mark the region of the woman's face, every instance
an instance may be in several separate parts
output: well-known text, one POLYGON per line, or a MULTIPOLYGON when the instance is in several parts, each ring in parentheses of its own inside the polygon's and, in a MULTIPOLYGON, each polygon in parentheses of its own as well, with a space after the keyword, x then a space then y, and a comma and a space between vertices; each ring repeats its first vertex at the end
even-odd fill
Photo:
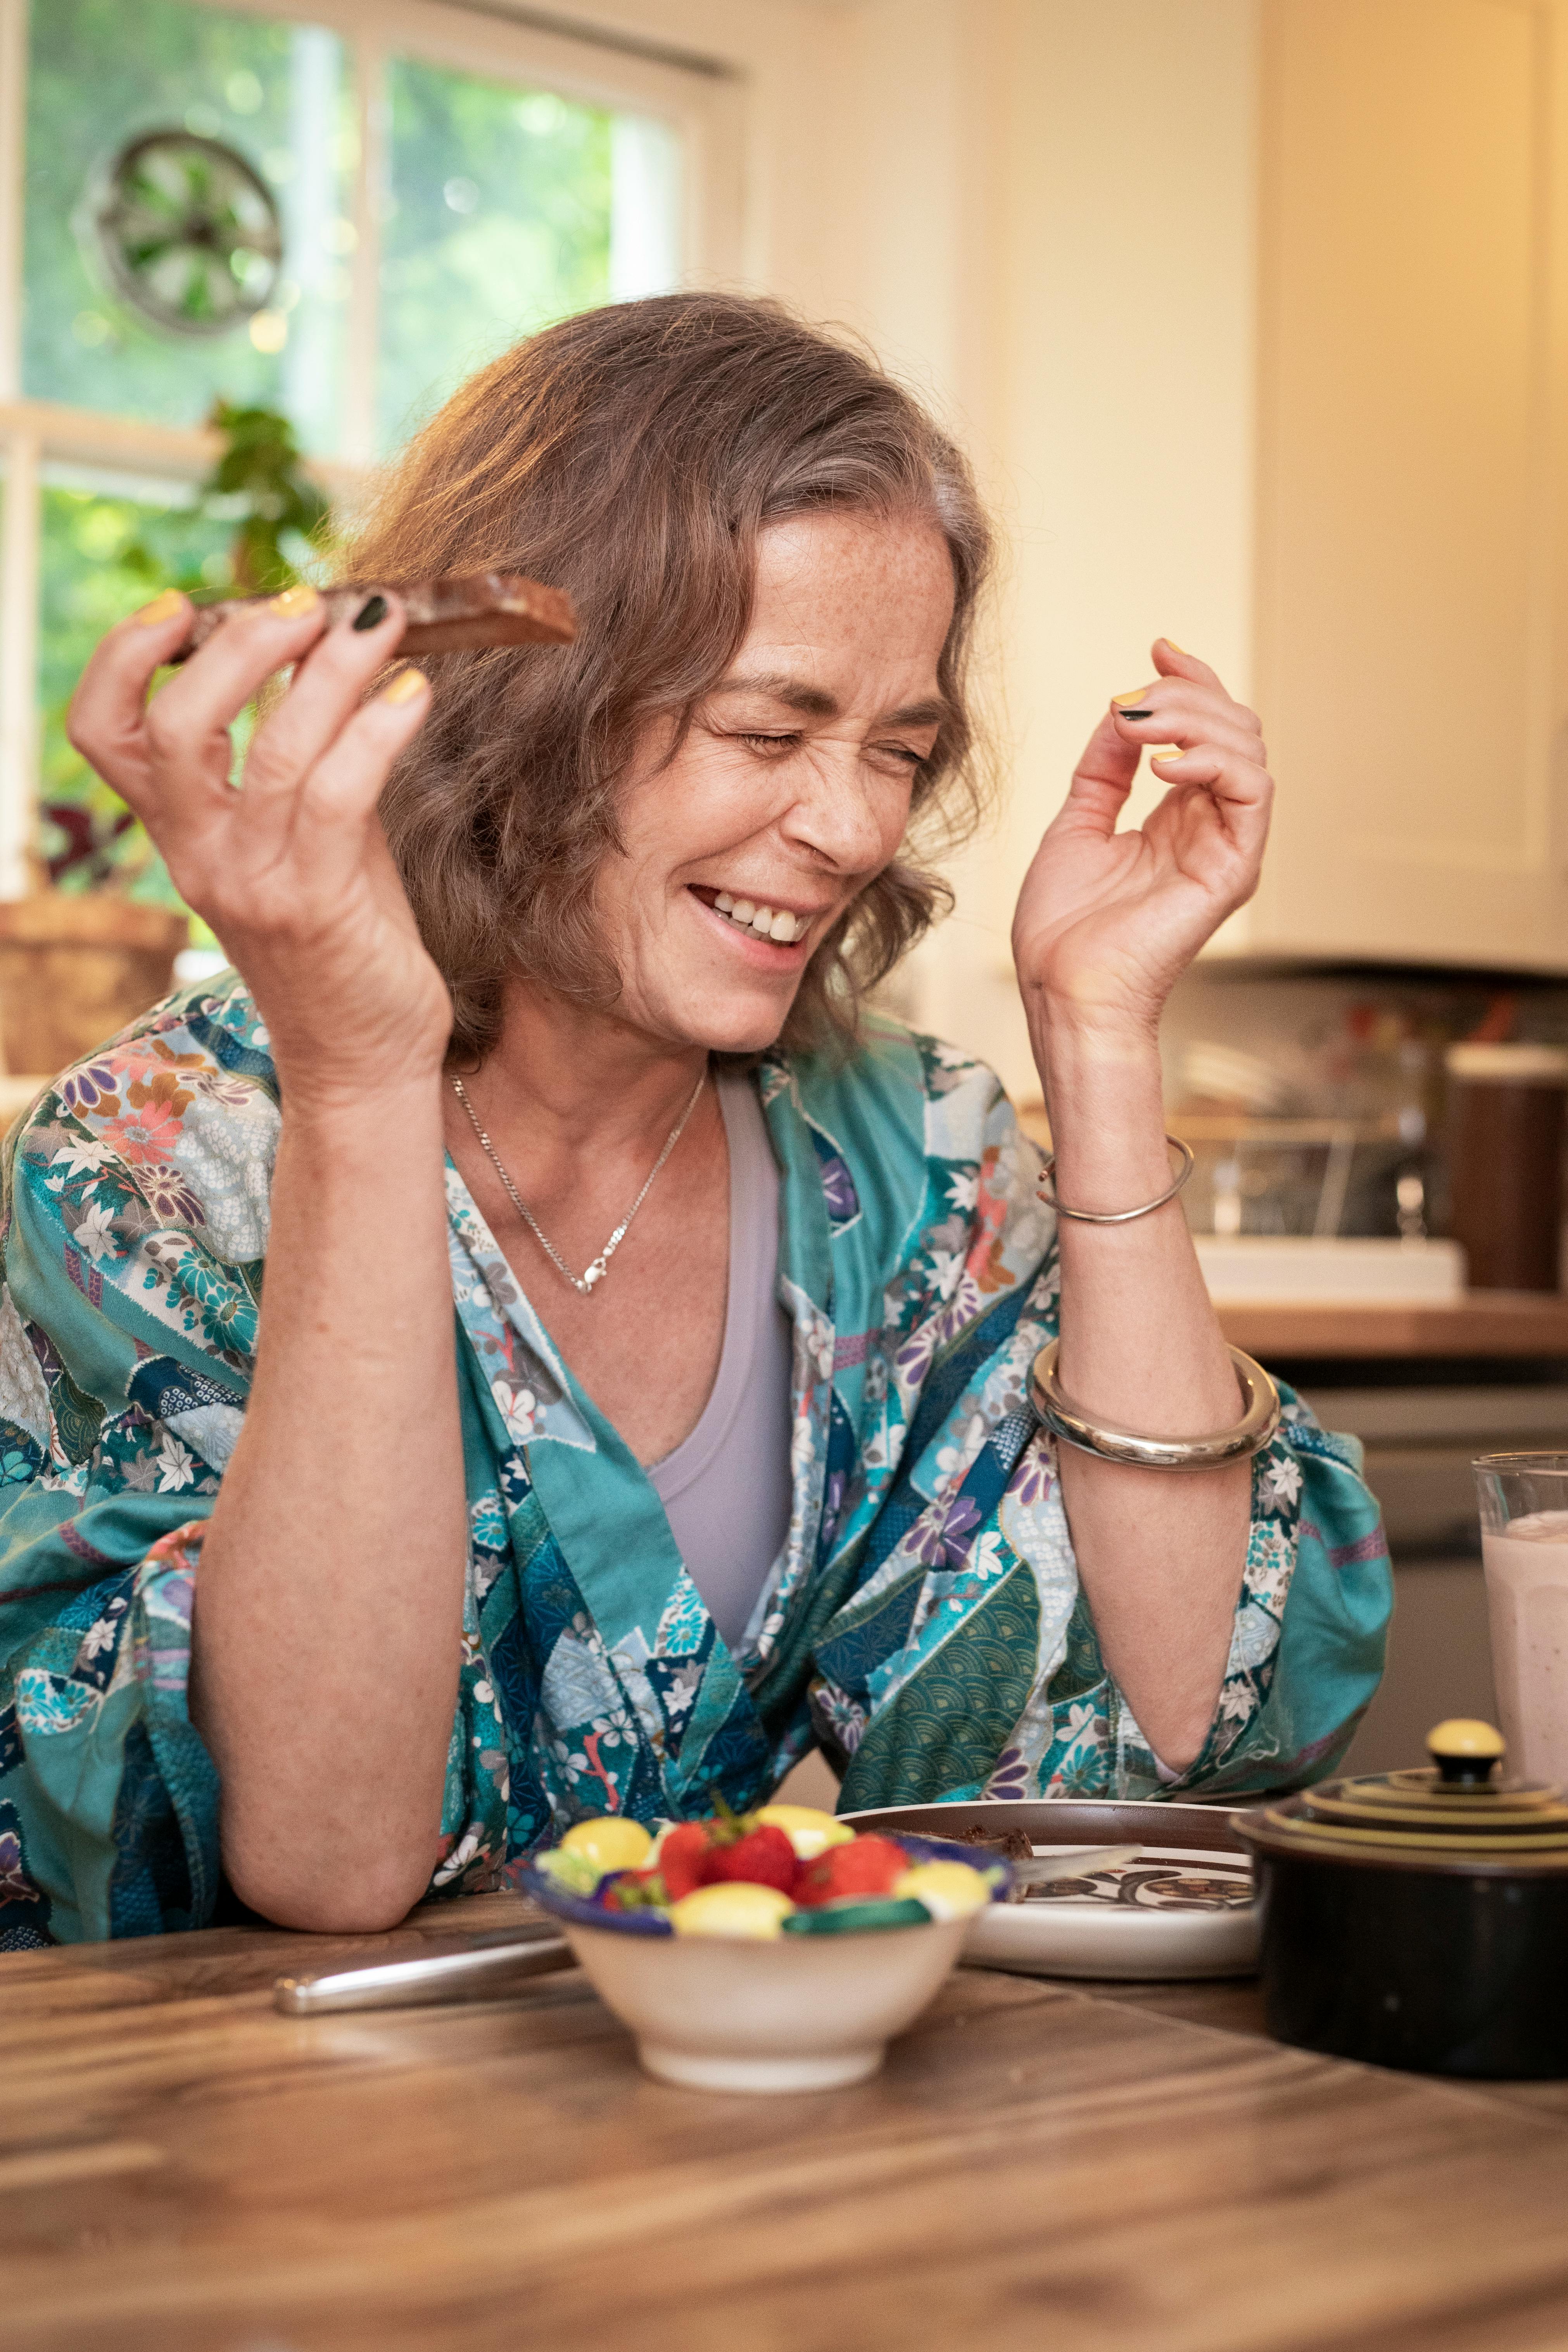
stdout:
POLYGON ((595 897, 624 986, 616 1015, 659 1040, 728 1052, 768 1045, 782 1028, 809 958, 849 903, 895 856, 906 827, 915 772, 932 749, 943 710, 936 672, 954 604, 951 559, 942 531, 928 520, 893 520, 850 512, 793 517, 761 534, 751 626, 727 676, 700 707, 684 742, 667 761, 671 730, 662 723, 641 747, 621 808, 624 850, 602 868, 595 897))

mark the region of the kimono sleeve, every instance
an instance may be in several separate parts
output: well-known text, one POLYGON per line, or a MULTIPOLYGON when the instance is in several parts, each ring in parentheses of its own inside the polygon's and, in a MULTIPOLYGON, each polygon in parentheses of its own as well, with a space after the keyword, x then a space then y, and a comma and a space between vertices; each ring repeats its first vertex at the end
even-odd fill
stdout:
POLYGON ((1280 1383, 1283 1414, 1279 1433, 1255 1462, 1247 1561, 1218 1707, 1203 1751, 1178 1781, 1166 1781, 1171 1793, 1244 1794, 1310 1783, 1330 1771, 1342 1757, 1381 1680, 1393 1601, 1392 1570, 1380 1507, 1361 1475, 1362 1448, 1358 1439, 1325 1430, 1287 1384, 1280 1383))
POLYGON ((1247 1559, 1223 1685, 1203 1750, 1183 1773, 1168 1772, 1151 1749, 1103 1658, 1082 1588, 1058 1479, 1056 1445, 1029 1402, 1029 1367, 1058 1327, 1059 1280, 1054 1222, 1037 1197, 1039 1159, 991 1074, 938 1047, 930 1058, 941 1118, 927 1119, 932 1198, 944 1213, 927 1225, 889 1297, 901 1315, 888 1343, 887 1421, 897 1414, 898 1466, 864 1539, 855 1591, 818 1640, 812 1710, 822 1741, 844 1766, 844 1810, 948 1799, 1219 1794, 1297 1785, 1327 1772, 1347 1744, 1381 1676, 1393 1584, 1378 1507, 1361 1479, 1359 1446, 1326 1433, 1287 1389, 1279 1433, 1255 1460, 1247 1559))
POLYGON ((235 1076, 165 1008, 161 1027, 127 1036, 58 1083, 7 1142, 0 1315, 0 1948, 197 1927, 211 1920, 218 1889, 217 1776, 186 1712, 192 1601, 201 1536, 243 1419, 254 1339, 276 1100, 235 1076))

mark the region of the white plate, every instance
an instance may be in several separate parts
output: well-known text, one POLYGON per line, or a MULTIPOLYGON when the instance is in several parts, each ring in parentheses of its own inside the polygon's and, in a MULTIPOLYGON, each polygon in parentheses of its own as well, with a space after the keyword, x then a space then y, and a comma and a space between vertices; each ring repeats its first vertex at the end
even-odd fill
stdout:
POLYGON ((1022 1829, 1037 1855, 1136 1843, 1138 1858, 1060 1891, 1037 1893, 1022 1903, 994 1906, 972 1925, 963 1956, 970 1963, 1035 1975, 1152 1981, 1240 1976, 1256 1972, 1258 1936, 1249 1857, 1231 1829, 1231 1809, 1194 1805, 1059 1800, 947 1804, 889 1809, 846 1816, 858 1827, 959 1839, 972 1826, 992 1834, 1022 1829))

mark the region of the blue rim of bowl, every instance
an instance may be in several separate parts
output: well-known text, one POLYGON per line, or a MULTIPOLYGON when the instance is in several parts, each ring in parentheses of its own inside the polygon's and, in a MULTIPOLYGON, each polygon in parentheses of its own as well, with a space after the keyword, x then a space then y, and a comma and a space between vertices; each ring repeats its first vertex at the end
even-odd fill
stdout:
MULTIPOLYGON (((531 1864, 521 1874, 521 1888, 552 1915, 574 1925, 610 1932, 647 1937, 672 1937, 674 1932, 667 1916, 654 1910, 612 1911, 597 1897, 578 1896, 566 1892, 531 1864)), ((1004 1860, 991 1856, 982 1862, 975 1848, 957 1842, 878 1832, 879 1835, 888 1834, 916 1863, 959 1861, 979 1870, 991 1885, 993 1903, 1005 1899, 1012 1883, 1012 1867, 1004 1860)), ((869 1936, 902 1932, 886 1927, 858 1931, 869 1936)), ((618 1874, 607 1874, 600 1885, 606 1887, 618 1874)))

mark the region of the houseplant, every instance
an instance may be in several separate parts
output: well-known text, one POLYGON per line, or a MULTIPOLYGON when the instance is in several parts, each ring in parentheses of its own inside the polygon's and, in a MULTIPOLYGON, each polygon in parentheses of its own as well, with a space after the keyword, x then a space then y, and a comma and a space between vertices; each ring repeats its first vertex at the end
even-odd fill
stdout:
POLYGON ((47 607, 53 585, 63 653, 47 700, 35 891, 24 900, 0 904, 0 1046, 12 1071, 48 1073, 84 1053, 169 989, 175 954, 192 940, 192 925, 144 827, 70 746, 64 729, 70 684, 93 636, 124 611, 173 584, 188 593, 252 593, 291 584, 330 529, 329 503, 308 475, 289 421, 277 411, 217 403, 208 422, 219 440, 215 463, 190 508, 160 513, 89 493, 62 494, 79 516, 79 544, 67 550, 67 578, 45 584, 47 607))

